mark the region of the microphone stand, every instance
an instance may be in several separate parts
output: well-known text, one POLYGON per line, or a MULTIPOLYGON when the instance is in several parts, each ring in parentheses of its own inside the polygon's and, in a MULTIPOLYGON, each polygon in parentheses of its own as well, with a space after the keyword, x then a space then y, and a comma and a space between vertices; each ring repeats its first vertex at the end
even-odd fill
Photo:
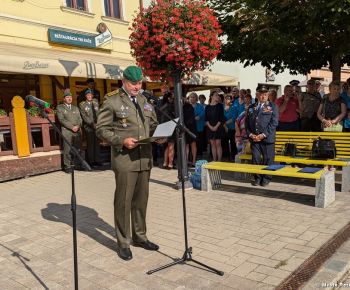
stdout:
MULTIPOLYGON (((189 134, 194 140, 196 137, 189 129, 184 126, 183 118, 182 101, 179 96, 177 99, 177 107, 178 111, 179 121, 173 120, 166 112, 161 109, 154 106, 160 113, 164 115, 171 120, 176 123, 177 127, 177 134, 178 138, 177 142, 178 148, 179 158, 178 174, 181 182, 182 198, 183 211, 184 233, 185 249, 182 258, 178 258, 170 263, 148 271, 146 274, 150 275, 154 273, 178 264, 186 264, 186 262, 193 262, 205 268, 218 275, 223 276, 224 272, 211 267, 199 261, 192 258, 192 247, 189 247, 188 242, 187 217, 186 208, 185 185, 185 168, 186 164, 185 147, 185 133, 189 134)), ((180 96, 180 82, 175 82, 175 95, 180 96)))
POLYGON ((68 145, 70 149, 70 153, 72 157, 71 162, 71 206, 72 216, 73 238, 73 243, 74 265, 74 278, 75 290, 78 290, 78 268, 77 247, 77 240, 76 217, 76 209, 77 207, 75 191, 74 166, 74 158, 77 158, 85 169, 89 171, 92 170, 88 163, 83 159, 76 148, 69 143, 55 123, 51 121, 46 112, 45 113, 45 108, 39 106, 41 115, 49 122, 55 131, 60 137, 60 139, 68 145))

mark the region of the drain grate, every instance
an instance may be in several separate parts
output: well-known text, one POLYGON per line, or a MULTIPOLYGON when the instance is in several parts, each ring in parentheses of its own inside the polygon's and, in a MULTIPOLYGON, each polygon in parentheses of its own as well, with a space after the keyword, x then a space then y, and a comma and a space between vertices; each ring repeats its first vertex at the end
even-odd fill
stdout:
POLYGON ((283 281, 276 288, 276 290, 293 290, 298 289, 311 278, 317 271, 325 261, 329 259, 338 248, 346 241, 350 238, 350 223, 349 223, 340 230, 330 239, 323 245, 293 272, 283 281))

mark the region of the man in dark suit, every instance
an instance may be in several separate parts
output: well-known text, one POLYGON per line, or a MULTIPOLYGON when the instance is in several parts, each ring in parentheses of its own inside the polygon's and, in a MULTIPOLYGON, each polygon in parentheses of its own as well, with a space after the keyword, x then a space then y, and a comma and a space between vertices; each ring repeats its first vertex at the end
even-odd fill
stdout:
MULTIPOLYGON (((252 164, 268 165, 273 164, 275 155, 275 138, 276 128, 278 124, 278 110, 275 104, 268 100, 268 87, 264 85, 259 85, 257 89, 257 95, 258 101, 250 106, 249 106, 245 123, 246 131, 250 141, 252 156, 252 164)), ((255 186, 259 185, 263 186, 267 186, 271 180, 271 177, 266 175, 261 175, 255 174, 251 184, 255 186)))

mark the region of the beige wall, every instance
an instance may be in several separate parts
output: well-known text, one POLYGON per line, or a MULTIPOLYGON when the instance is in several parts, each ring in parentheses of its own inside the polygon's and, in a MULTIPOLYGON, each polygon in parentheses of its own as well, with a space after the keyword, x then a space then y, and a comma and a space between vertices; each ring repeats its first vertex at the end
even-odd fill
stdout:
MULTIPOLYGON (((332 73, 329 69, 325 68, 322 68, 322 69, 311 71, 309 75, 308 74, 308 78, 318 78, 325 81, 326 83, 330 83, 332 80, 332 73)), ((350 76, 350 68, 346 66, 344 66, 341 71, 341 82, 345 82, 350 76)))
MULTIPOLYGON (((55 51, 69 51, 75 53, 85 53, 98 56, 120 58, 127 60, 134 60, 130 54, 129 37, 130 32, 129 28, 132 20, 135 15, 135 11, 139 10, 140 0, 122 0, 122 19, 111 18, 104 16, 104 0, 88 0, 88 11, 81 11, 65 7, 66 0, 52 0, 48 1, 34 0, 29 1, 23 0, 1 0, 0 17, 0 43, 8 43, 18 45, 48 49, 52 49, 55 51), (48 38, 48 29, 53 27, 64 30, 73 30, 79 33, 98 34, 97 27, 100 22, 104 22, 112 33, 112 42, 104 46, 109 49, 95 49, 83 48, 67 45, 49 43, 48 38)), ((52 82, 48 76, 40 75, 39 80, 40 93, 42 98, 47 101, 52 102, 53 95, 52 82)), ((110 86, 117 81, 109 80, 96 79, 96 86, 100 91, 102 96, 113 88, 110 86), (103 90, 106 86, 107 91, 103 90)), ((82 90, 81 85, 77 86, 76 82, 84 83, 86 78, 69 77, 70 88, 74 97, 82 90)), ((56 95, 58 101, 62 100, 63 92, 57 88, 56 95)), ((64 78, 56 75, 56 79, 62 84, 64 84, 64 78)), ((8 98, 12 98, 12 96, 4 96, 8 98)))
MULTIPOLYGON (((89 4, 89 12, 84 12, 75 10, 64 7, 65 0, 36 1, 8 0, 1 0, 0 19, 1 24, 0 29, 0 42, 4 42, 37 47, 48 48, 52 46, 48 41, 48 36, 47 32, 48 28, 53 26, 65 29, 69 29, 87 33, 97 34, 96 27, 101 22, 106 23, 113 36, 111 56, 122 57, 127 59, 131 59, 129 43, 128 39, 130 32, 129 27, 135 11, 139 9, 140 0, 122 0, 123 5, 122 10, 124 15, 123 20, 113 19, 104 16, 103 7, 103 0, 88 0, 89 4)), ((53 45, 60 49, 65 49, 73 51, 78 51, 83 49, 71 46, 61 46, 53 45)), ((102 54, 106 54, 106 51, 101 51, 102 54)))

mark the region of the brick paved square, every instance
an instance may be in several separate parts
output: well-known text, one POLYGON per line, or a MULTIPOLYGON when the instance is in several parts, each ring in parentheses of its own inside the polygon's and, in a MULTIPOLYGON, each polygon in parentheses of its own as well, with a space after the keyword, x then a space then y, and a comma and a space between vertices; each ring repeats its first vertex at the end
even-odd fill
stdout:
MULTIPOLYGON (((190 262, 186 265, 178 265, 148 276, 147 271, 171 262, 176 258, 182 257, 184 250, 184 237, 181 192, 173 188, 177 178, 177 172, 153 168, 150 184, 150 196, 147 217, 149 238, 160 245, 160 252, 149 252, 132 247, 134 258, 131 262, 122 261, 116 254, 117 245, 114 235, 113 201, 114 187, 114 174, 110 171, 76 172, 77 219, 78 235, 79 279, 81 289, 238 289, 272 289, 294 270, 343 226, 348 222, 350 198, 347 194, 337 192, 336 201, 326 209, 318 209, 313 206, 314 187, 302 183, 286 185, 276 179, 266 188, 255 188, 243 181, 233 181, 230 175, 224 178, 225 187, 208 193, 195 190, 186 190, 189 246, 193 246, 193 258, 225 272, 223 277, 203 270, 190 262)), ((50 289, 73 289, 72 224, 70 205, 70 176, 60 172, 56 172, 0 184, 0 289, 38 289, 46 287, 50 289)))

